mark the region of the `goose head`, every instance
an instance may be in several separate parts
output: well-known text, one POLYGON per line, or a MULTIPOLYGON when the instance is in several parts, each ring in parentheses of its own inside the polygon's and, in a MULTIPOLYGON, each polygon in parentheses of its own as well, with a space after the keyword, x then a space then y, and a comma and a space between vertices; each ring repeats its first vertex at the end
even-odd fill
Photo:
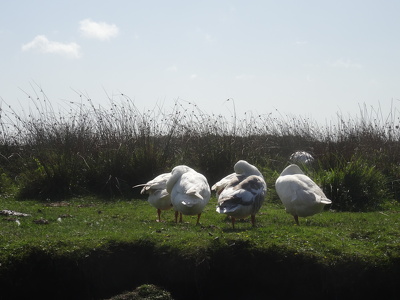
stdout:
POLYGON ((300 169, 298 165, 294 164, 292 164, 290 165, 284 169, 280 175, 280 176, 291 175, 300 174, 304 174, 304 172, 300 169))
POLYGON ((171 172, 171 177, 167 180, 166 187, 168 193, 171 193, 173 187, 178 180, 183 174, 193 170, 193 169, 185 165, 179 165, 175 167, 174 167, 171 172))
POLYGON ((241 175, 255 175, 263 177, 259 170, 253 165, 244 160, 239 160, 234 166, 234 170, 236 174, 241 175))

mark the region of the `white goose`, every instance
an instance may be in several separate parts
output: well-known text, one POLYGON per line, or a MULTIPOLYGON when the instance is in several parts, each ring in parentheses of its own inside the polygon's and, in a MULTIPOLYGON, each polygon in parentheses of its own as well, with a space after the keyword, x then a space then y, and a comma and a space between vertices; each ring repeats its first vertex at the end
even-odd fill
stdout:
POLYGON ((221 193, 230 182, 236 177, 236 173, 232 173, 223 178, 212 186, 211 189, 211 190, 216 192, 217 200, 219 199, 219 196, 221 193))
POLYGON ((289 159, 291 163, 295 164, 299 164, 310 165, 314 162, 314 158, 310 153, 303 151, 295 151, 297 152, 292 153, 289 159))
POLYGON ((180 216, 180 222, 182 222, 182 214, 187 215, 196 215, 198 216, 196 224, 199 224, 201 214, 204 208, 209 201, 211 196, 210 188, 206 178, 201 174, 189 167, 184 165, 179 165, 172 169, 171 176, 166 183, 167 191, 171 196, 171 200, 175 213, 175 222, 177 222, 179 212, 180 216))
POLYGON ((166 189, 166 184, 167 180, 171 177, 171 173, 164 173, 159 175, 145 184, 140 184, 133 187, 134 188, 143 186, 143 187, 140 193, 143 194, 149 194, 148 201, 151 205, 157 209, 158 217, 157 222, 161 222, 161 218, 160 218, 162 210, 168 210, 172 208, 171 198, 169 194, 166 189))
POLYGON ((216 210, 218 213, 225 214, 231 217, 233 229, 236 219, 242 219, 251 216, 252 225, 255 226, 255 215, 259 210, 264 202, 267 189, 266 184, 262 175, 256 167, 243 160, 239 160, 234 166, 235 173, 228 175, 212 186, 212 190, 216 190, 218 202, 216 210))
POLYGON ((286 212, 292 214, 297 225, 299 225, 298 217, 304 217, 311 216, 322 211, 325 205, 333 203, 326 196, 319 186, 307 176, 303 172, 296 164, 292 164, 285 168, 277 179, 275 185, 276 191, 286 209, 286 212))

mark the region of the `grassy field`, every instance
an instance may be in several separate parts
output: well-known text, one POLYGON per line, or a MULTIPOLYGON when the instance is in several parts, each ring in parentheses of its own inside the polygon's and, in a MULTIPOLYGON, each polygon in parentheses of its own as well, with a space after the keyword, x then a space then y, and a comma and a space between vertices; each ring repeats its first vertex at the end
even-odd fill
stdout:
POLYGON ((286 213, 282 205, 265 203, 256 219, 257 225, 254 229, 248 219, 238 223, 237 228, 232 229, 230 221, 226 217, 215 212, 216 201, 213 197, 202 215, 199 226, 195 225, 195 217, 186 216, 183 223, 175 224, 173 210, 163 212, 162 219, 166 222, 156 223, 156 210, 143 200, 105 202, 94 199, 72 199, 68 202, 44 203, 33 201, 18 201, 2 198, 0 204, 2 208, 30 214, 26 217, 3 216, 0 232, 0 257, 3 269, 9 260, 17 259, 35 248, 57 255, 81 255, 99 248, 105 248, 116 243, 139 243, 144 240, 153 242, 158 245, 176 248, 194 254, 210 247, 228 245, 238 240, 248 242, 258 248, 280 247, 283 252, 288 251, 295 254, 310 255, 323 262, 330 264, 338 260, 357 257, 363 260, 386 264, 392 257, 400 257, 400 207, 398 203, 388 204, 383 211, 361 213, 337 212, 329 210, 309 218, 300 220, 301 226, 295 226, 292 216, 286 213))
MULTIPOLYGON (((307 295, 312 299, 323 294, 326 299, 363 294, 366 300, 368 296, 385 295, 386 299, 393 299, 399 277, 400 247, 400 206, 398 202, 386 203, 383 210, 371 212, 340 212, 328 210, 309 218, 300 220, 300 226, 295 225, 292 216, 286 213, 281 204, 266 202, 257 216, 255 229, 248 220, 238 222, 233 230, 229 219, 215 212, 216 199, 213 197, 202 215, 200 225, 195 225, 197 217, 184 217, 183 223, 175 224, 173 211, 162 212, 162 223, 156 222, 156 210, 143 200, 106 201, 96 198, 82 198, 59 202, 43 202, 2 197, 0 201, 1 208, 29 214, 25 217, 2 216, 0 231, 0 281, 4 287, 9 287, 2 293, 12 299, 18 299, 22 295, 17 292, 29 291, 22 296, 39 295, 44 299, 51 299, 55 296, 59 299, 104 299, 144 284, 155 283, 172 293, 174 299, 184 299, 195 296, 200 299, 212 299, 210 290, 215 290, 215 284, 227 279, 234 285, 242 285, 247 280, 235 275, 233 283, 230 274, 258 274, 260 280, 269 286, 269 294, 274 297, 291 297, 290 290, 283 292, 279 278, 284 277, 290 282, 299 276, 306 276, 318 282, 328 277, 327 287, 313 284, 312 290, 316 295, 296 284, 294 290, 301 290, 296 294, 307 295), (207 272, 220 275, 206 279, 207 272), (10 290, 17 298, 11 297, 10 290), (165 274, 166 278, 155 274, 165 274), (43 281, 47 287, 43 291, 43 281)), ((233 295, 231 290, 218 295, 218 299, 231 299, 236 296, 257 298, 261 291, 257 285, 250 294, 238 288, 233 295)), ((162 289, 157 295, 166 293, 162 289)), ((253 280, 245 285, 252 286, 253 280)))
MULTIPOLYGON (((70 281, 77 285, 77 291, 87 291, 86 298, 100 298, 113 293, 117 288, 95 296, 89 293, 85 284, 92 282, 91 292, 111 286, 117 287, 126 278, 125 286, 143 283, 163 283, 174 291, 182 289, 176 282, 183 281, 200 291, 218 281, 217 274, 224 277, 233 272, 250 272, 259 265, 278 273, 281 261, 286 271, 285 276, 294 276, 323 274, 334 279, 333 288, 339 292, 330 298, 339 298, 352 289, 352 283, 363 286, 365 296, 370 292, 364 279, 372 280, 393 295, 392 281, 399 277, 400 241, 400 119, 395 107, 389 116, 382 116, 379 110, 370 110, 360 106, 360 117, 345 120, 339 114, 337 123, 322 126, 307 119, 280 115, 280 120, 269 113, 264 114, 226 117, 205 113, 196 104, 175 102, 171 112, 159 108, 143 112, 139 111, 132 100, 122 94, 118 104, 110 98, 110 108, 96 108, 92 101, 81 96, 80 103, 71 102, 69 108, 63 111, 54 110, 44 92, 29 97, 34 104, 34 109, 21 115, 11 108, 0 111, 0 211, 9 210, 24 213, 30 216, 0 215, 0 281, 17 289, 32 281, 30 288, 39 293, 40 279, 52 280, 64 274, 75 274, 70 281), (215 212, 215 195, 205 209, 198 226, 194 217, 184 217, 183 224, 174 224, 174 211, 163 212, 163 223, 156 223, 156 212, 132 186, 147 181, 179 164, 186 164, 204 174, 211 185, 232 171, 233 165, 240 159, 244 159, 258 167, 265 177, 268 186, 267 199, 256 218, 256 227, 252 228, 249 220, 238 222, 234 230, 226 217, 215 212), (274 190, 275 179, 288 163, 290 154, 298 150, 306 150, 315 157, 314 164, 302 169, 319 184, 332 202, 323 213, 301 220, 297 227, 292 217, 286 213, 274 190), (162 265, 180 279, 174 281, 158 272, 149 271, 162 265), (128 272, 133 268, 141 268, 144 273, 139 277, 128 272), (240 268, 236 269, 237 257, 248 256, 240 268), (188 281, 187 274, 194 274, 195 280, 188 281), (112 271, 120 274, 110 278, 112 271), (133 255, 139 261, 131 261, 133 255)), ((257 270, 272 282, 278 280, 262 269, 257 270)), ((328 296, 333 287, 321 283, 328 296)))

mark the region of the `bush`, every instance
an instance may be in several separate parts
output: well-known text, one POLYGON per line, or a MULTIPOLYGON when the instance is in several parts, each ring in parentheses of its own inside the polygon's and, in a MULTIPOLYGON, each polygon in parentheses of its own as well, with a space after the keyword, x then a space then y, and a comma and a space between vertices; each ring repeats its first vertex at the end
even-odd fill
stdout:
POLYGON ((0 194, 7 193, 13 190, 14 188, 13 184, 11 180, 7 174, 3 172, 2 171, 0 167, 0 194))
POLYGON ((400 201, 400 165, 398 164, 391 164, 384 172, 388 174, 387 175, 385 174, 388 179, 388 189, 389 189, 394 200, 399 201, 400 201))
POLYGON ((38 157, 31 157, 25 161, 26 167, 18 177, 18 183, 20 187, 17 194, 18 198, 28 198, 33 199, 37 198, 43 200, 50 199, 54 201, 60 200, 64 198, 82 194, 82 172, 83 168, 81 164, 78 164, 78 160, 70 155, 65 156, 59 153, 53 153, 51 150, 42 152, 39 159, 38 157))
POLYGON ((388 198, 389 194, 386 177, 373 165, 371 165, 365 160, 359 157, 353 157, 351 161, 347 162, 343 159, 339 159, 337 166, 323 174, 321 180, 324 192, 332 202, 332 208, 342 211, 362 211, 378 209, 380 205, 388 198))

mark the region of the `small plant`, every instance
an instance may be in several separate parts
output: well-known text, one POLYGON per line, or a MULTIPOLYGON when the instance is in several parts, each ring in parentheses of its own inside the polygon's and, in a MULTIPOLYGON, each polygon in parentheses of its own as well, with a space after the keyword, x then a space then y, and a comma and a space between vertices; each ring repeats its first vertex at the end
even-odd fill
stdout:
POLYGON ((130 292, 126 292, 108 299, 110 300, 173 300, 173 299, 171 295, 168 291, 162 289, 152 284, 144 284, 135 289, 134 291, 130 292))

